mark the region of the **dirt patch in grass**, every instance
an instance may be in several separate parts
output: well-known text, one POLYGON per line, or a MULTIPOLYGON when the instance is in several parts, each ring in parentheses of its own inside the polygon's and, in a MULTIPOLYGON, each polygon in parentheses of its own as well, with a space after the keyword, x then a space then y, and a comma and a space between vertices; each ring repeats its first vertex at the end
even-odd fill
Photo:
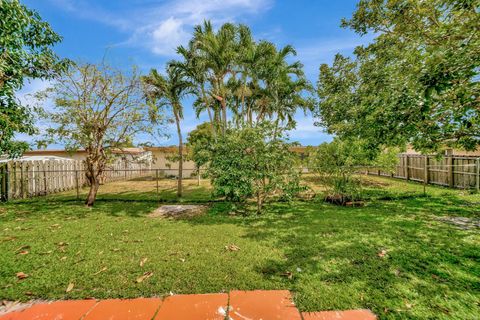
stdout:
POLYGON ((150 218, 167 217, 180 218, 197 216, 205 213, 208 207, 204 205, 162 205, 151 213, 149 215, 150 218))
POLYGON ((438 220, 455 226, 460 229, 465 230, 477 229, 480 228, 480 219, 478 218, 456 217, 439 217, 438 220))

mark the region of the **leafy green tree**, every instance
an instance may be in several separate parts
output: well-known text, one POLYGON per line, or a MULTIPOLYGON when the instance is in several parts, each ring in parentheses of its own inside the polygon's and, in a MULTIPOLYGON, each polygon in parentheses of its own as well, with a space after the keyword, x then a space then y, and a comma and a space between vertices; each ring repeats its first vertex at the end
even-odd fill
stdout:
POLYGON ((369 33, 375 34, 376 38, 370 45, 356 48, 354 60, 338 55, 331 66, 321 65, 318 86, 320 104, 316 114, 320 120, 319 125, 325 126, 329 132, 344 137, 367 139, 379 151, 382 145, 404 145, 410 142, 417 150, 436 151, 447 145, 473 149, 480 145, 480 84, 479 80, 480 60, 479 0, 361 0, 352 18, 342 22, 343 27, 348 27, 362 35, 369 33))
POLYGON ((45 91, 44 96, 53 98, 55 105, 54 111, 47 115, 53 125, 48 130, 48 135, 51 140, 65 144, 66 149, 74 151, 82 148, 88 153, 85 160, 86 176, 90 189, 85 204, 93 207, 97 195, 102 174, 108 169, 107 165, 113 156, 112 151, 120 149, 131 144, 132 140, 139 132, 151 132, 139 75, 135 68, 129 73, 115 69, 103 63, 99 65, 86 63, 73 65, 57 79, 52 88, 45 91))
POLYGON ((61 37, 53 31, 48 23, 43 21, 37 12, 29 9, 17 0, 0 0, 0 155, 18 156, 29 147, 27 143, 13 140, 16 133, 35 134, 33 117, 30 108, 21 104, 15 96, 15 92, 23 87, 25 79, 50 79, 56 76, 60 71, 64 70, 68 61, 59 59, 52 49, 55 44, 61 41, 61 37))
POLYGON ((208 170, 216 196, 224 196, 227 200, 243 202, 252 197, 255 198, 257 213, 261 213, 267 197, 275 196, 290 199, 302 190, 299 184, 300 174, 296 164, 298 159, 289 149, 290 144, 279 137, 272 139, 274 129, 273 125, 267 122, 252 128, 232 129, 213 146, 212 155, 210 159, 208 170))
POLYGON ((197 174, 199 179, 201 174, 200 170, 203 166, 207 165, 210 160, 211 154, 211 149, 215 141, 214 135, 214 131, 210 123, 202 123, 189 133, 187 138, 188 146, 188 158, 194 162, 197 170, 197 174))
POLYGON ((177 196, 182 197, 183 164, 184 160, 183 139, 181 128, 181 119, 183 119, 183 112, 182 99, 192 91, 192 83, 187 81, 181 69, 176 68, 173 64, 167 66, 165 76, 160 74, 153 68, 149 75, 142 77, 143 83, 145 84, 144 88, 150 108, 152 118, 155 122, 158 114, 163 115, 163 108, 167 107, 171 108, 174 118, 177 130, 177 134, 179 142, 178 147, 178 164, 179 162, 178 174, 177 196))

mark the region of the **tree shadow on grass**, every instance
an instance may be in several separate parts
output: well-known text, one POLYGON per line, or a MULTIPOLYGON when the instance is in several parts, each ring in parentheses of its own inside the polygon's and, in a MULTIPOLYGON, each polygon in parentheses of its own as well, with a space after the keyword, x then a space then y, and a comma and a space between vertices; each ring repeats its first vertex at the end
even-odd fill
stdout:
POLYGON ((472 268, 480 259, 477 243, 470 238, 478 236, 478 231, 462 231, 438 221, 433 217, 452 214, 465 216, 478 215, 478 207, 469 206, 469 201, 451 195, 445 196, 416 197, 393 201, 375 201, 362 208, 348 208, 313 202, 300 202, 290 205, 279 203, 269 205, 262 216, 232 217, 217 209, 213 210, 218 219, 200 217, 188 220, 193 224, 230 223, 242 226, 245 230, 243 237, 270 245, 277 250, 281 250, 283 257, 276 260, 267 260, 253 270, 268 280, 283 281, 285 288, 296 292, 296 302, 304 310, 368 308, 383 318, 439 318, 453 315, 459 318, 474 314, 479 295, 471 292, 479 292, 480 274, 477 268, 472 268))

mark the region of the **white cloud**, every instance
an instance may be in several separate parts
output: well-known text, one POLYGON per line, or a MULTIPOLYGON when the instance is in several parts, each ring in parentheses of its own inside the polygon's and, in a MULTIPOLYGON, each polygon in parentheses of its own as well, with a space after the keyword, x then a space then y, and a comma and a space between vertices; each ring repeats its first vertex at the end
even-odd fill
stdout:
POLYGON ((175 47, 184 42, 188 41, 189 34, 185 30, 182 21, 173 17, 170 17, 159 24, 151 33, 151 47, 152 51, 156 54, 163 55, 167 55, 173 51, 171 50, 175 50, 175 47))
POLYGON ((253 15, 268 10, 271 6, 274 0, 172 0, 156 2, 140 0, 132 7, 113 12, 100 7, 92 0, 81 0, 77 1, 67 0, 50 0, 58 7, 81 18, 96 21, 114 27, 127 34, 128 39, 123 44, 134 46, 142 46, 159 55, 169 56, 173 55, 177 46, 187 42, 194 25, 201 23, 205 20, 210 20, 216 25, 228 21, 234 21, 246 15, 253 15))

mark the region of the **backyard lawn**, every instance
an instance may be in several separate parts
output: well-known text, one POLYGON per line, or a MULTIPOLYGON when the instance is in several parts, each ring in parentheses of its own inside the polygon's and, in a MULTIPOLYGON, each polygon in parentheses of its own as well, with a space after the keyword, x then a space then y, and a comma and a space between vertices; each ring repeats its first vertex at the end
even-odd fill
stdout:
MULTIPOLYGON (((422 185, 374 177, 368 179, 366 195, 369 199, 363 208, 340 207, 324 203, 319 199, 289 203, 270 203, 262 215, 231 214, 231 206, 221 201, 210 202, 210 193, 205 182, 198 188, 193 181, 187 181, 184 203, 205 202, 211 206, 205 215, 186 219, 151 218, 147 215, 158 206, 158 198, 164 203, 175 202, 175 181, 161 182, 159 198, 154 181, 138 181, 118 182, 102 186, 98 201, 93 209, 86 208, 81 201, 76 201, 74 192, 46 197, 7 203, 0 206, 0 299, 12 300, 102 298, 150 296, 161 296, 173 293, 208 293, 239 289, 290 289, 294 294, 294 299, 300 310, 307 311, 369 308, 382 319, 396 318, 475 319, 480 313, 480 229, 472 226, 463 229, 441 218, 461 217, 480 219, 480 196, 463 191, 428 186, 425 197, 422 185), (25 274, 24 280, 16 277, 21 271, 25 274)), ((313 177, 308 183, 315 184, 313 177)))

